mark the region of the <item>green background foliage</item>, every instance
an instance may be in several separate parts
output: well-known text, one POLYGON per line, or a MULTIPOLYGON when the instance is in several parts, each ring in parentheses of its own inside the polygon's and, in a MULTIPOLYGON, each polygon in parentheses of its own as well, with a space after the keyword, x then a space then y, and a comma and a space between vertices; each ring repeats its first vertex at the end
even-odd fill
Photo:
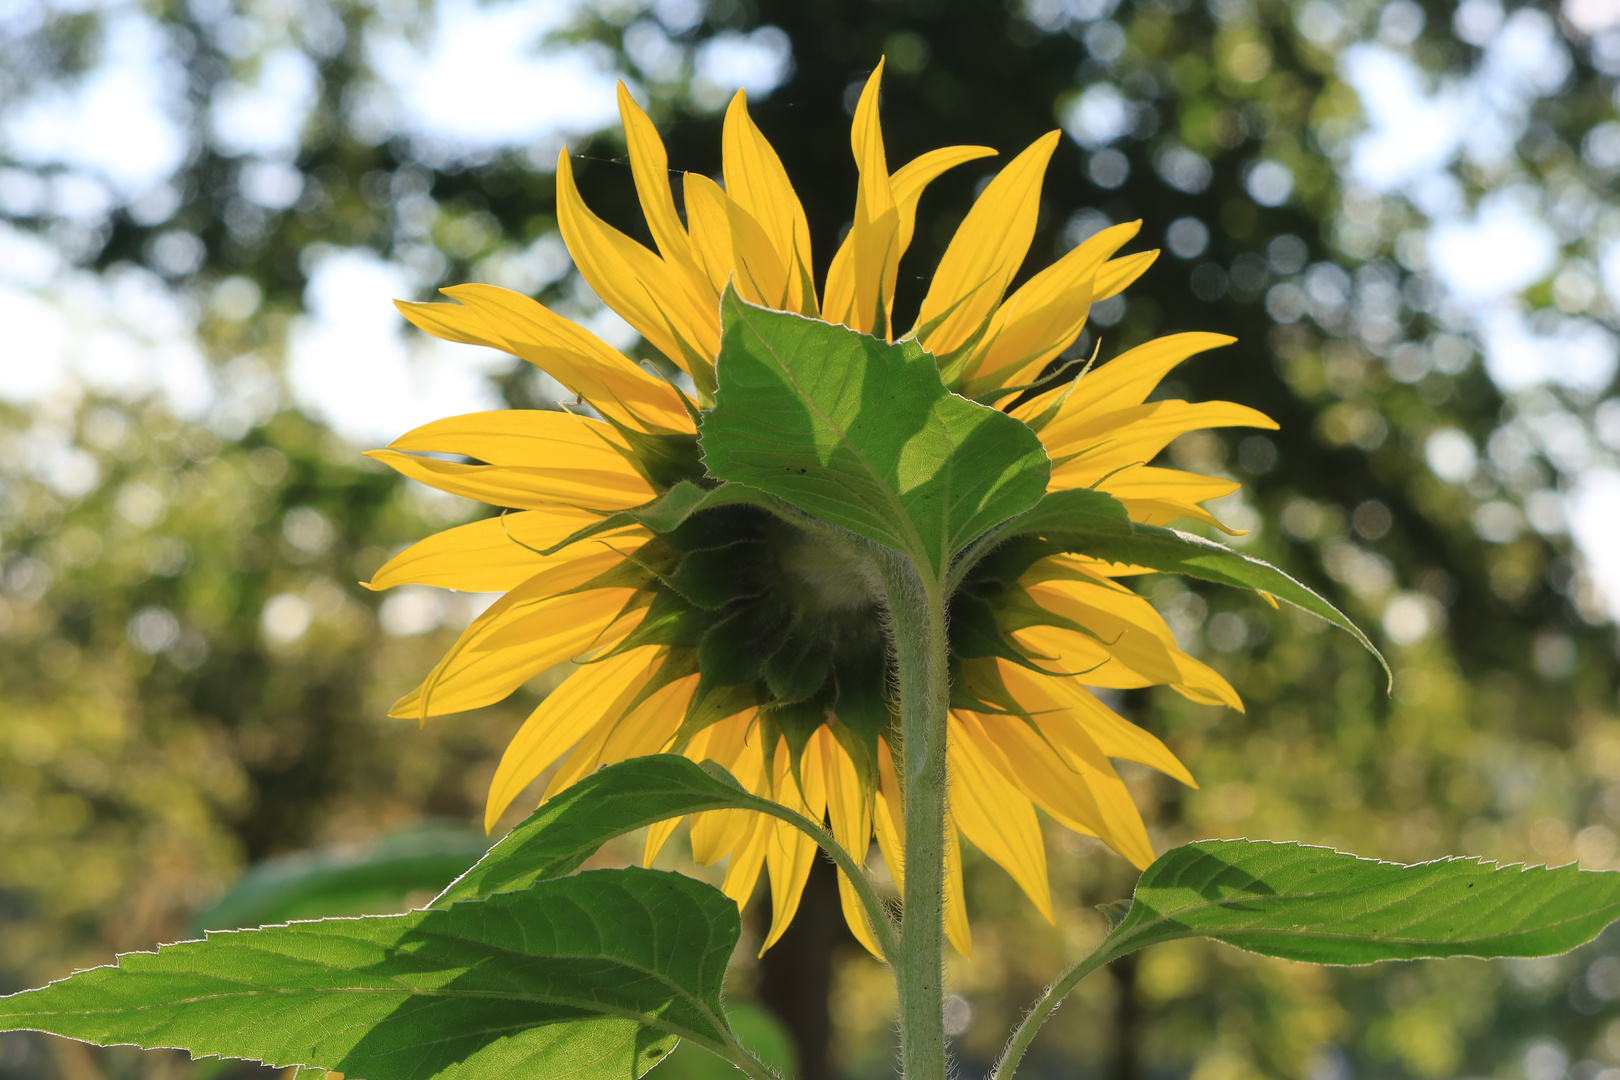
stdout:
MULTIPOLYGON (((1620 842, 1620 718, 1615 637, 1564 535, 1523 526, 1536 497, 1563 484, 1568 463, 1531 436, 1537 424, 1589 424, 1602 395, 1500 392, 1422 262, 1423 213, 1406 199, 1358 190, 1341 176, 1348 143, 1363 121, 1337 64, 1348 42, 1383 36, 1435 75, 1466 76, 1482 54, 1452 31, 1452 5, 1397 5, 1408 30, 1371 3, 1126 3, 1085 20, 1061 5, 926 1, 718 2, 687 26, 629 2, 587 8, 572 32, 646 87, 676 168, 715 171, 720 118, 684 61, 658 68, 640 44, 654 28, 685 58, 714 37, 778 26, 792 46, 793 74, 754 113, 801 191, 819 260, 829 258, 854 197, 847 93, 886 51, 885 129, 892 163, 947 142, 1020 150, 1098 82, 1123 88, 1134 124, 1116 143, 1130 178, 1105 188, 1100 155, 1065 140, 1055 157, 1029 267, 1036 270, 1099 223, 1144 218, 1143 247, 1184 217, 1204 223, 1210 246, 1192 259, 1167 256, 1092 326, 1106 358, 1155 333, 1199 329, 1235 334, 1239 345, 1179 369, 1164 395, 1238 400, 1278 419, 1278 433, 1191 435, 1168 452, 1177 466, 1226 472, 1246 485, 1234 519, 1254 530, 1243 549, 1285 568, 1371 630, 1397 673, 1392 697, 1374 660, 1346 636, 1229 591, 1166 579, 1141 582, 1187 645, 1233 680, 1249 707, 1241 716, 1164 694, 1126 694, 1121 707, 1167 740, 1202 784, 1190 792, 1144 771, 1126 772, 1160 850, 1191 838, 1246 835, 1323 844, 1402 862, 1453 854, 1612 868, 1620 842), (1425 462, 1429 437, 1456 428, 1484 452, 1470 478, 1449 482, 1425 462), (1295 192, 1274 208, 1249 197, 1245 170, 1262 157, 1290 167, 1295 192), (1170 185, 1158 164, 1176 146, 1198 153, 1210 172, 1198 192, 1170 185)), ((18 989, 176 937, 252 863, 305 849, 358 853, 425 819, 475 823, 500 750, 546 682, 509 704, 415 728, 383 715, 452 639, 458 610, 425 634, 389 634, 378 597, 357 587, 392 550, 475 509, 414 494, 312 420, 272 406, 239 432, 179 420, 160 401, 91 398, 5 416, 1 438, 0 989, 18 989), (44 431, 94 460, 96 484, 75 495, 47 481, 24 441, 44 431)), ((11 227, 71 243, 89 270, 111 276, 149 264, 162 233, 197 236, 203 260, 172 283, 198 304, 204 353, 239 380, 245 355, 275 372, 303 297, 311 244, 366 247, 421 268, 424 282, 492 280, 501 261, 554 232, 548 155, 492 152, 463 160, 411 137, 376 138, 352 118, 368 76, 363 32, 377 20, 429 21, 426 10, 334 3, 290 21, 255 5, 226 13, 263 32, 227 50, 222 17, 201 5, 153 7, 177 43, 196 104, 288 44, 317 66, 320 87, 295 160, 306 194, 281 211, 252 206, 240 192, 245 161, 215 146, 200 119, 168 212, 116 212, 91 225, 7 210, 11 227), (246 281, 259 303, 221 303, 246 281)), ((1085 983, 1026 1059, 1031 1075, 1135 1077, 1592 1077, 1620 1062, 1620 941, 1604 938, 1563 958, 1490 964, 1458 959, 1328 971, 1191 941, 1156 946, 1085 983)), ((976 951, 950 963, 964 1074, 983 1072, 1027 1000, 1107 931, 1094 906, 1128 894, 1135 874, 1093 844, 1051 831, 1056 928, 1039 919, 1000 871, 966 854, 976 951)), ((890 1074, 892 998, 880 970, 808 902, 802 926, 756 966, 758 922, 747 922, 730 995, 778 1002, 829 956, 831 1069, 850 1078, 890 1074)), ((1559 92, 1536 99, 1504 169, 1461 162, 1452 170, 1468 199, 1516 184, 1606 206, 1608 175, 1581 148, 1593 126, 1612 117, 1613 63, 1594 42, 1565 29, 1572 70, 1559 92)), ((94 66, 102 18, 43 10, 39 21, 6 26, 0 104, 94 66)), ((0 1036, 0 1075, 11 1078, 174 1076, 201 1069, 174 1055, 90 1051, 58 1039, 0 1036)), ((947 175, 928 193, 899 285, 902 326, 991 159, 947 175)), ((608 221, 644 236, 617 133, 572 140, 582 191, 608 221)), ((1581 307, 1559 275, 1530 289, 1526 302, 1553 318, 1581 307)), ((513 404, 546 406, 543 388, 515 363, 499 383, 513 404)), ((569 274, 538 286, 547 301, 584 314, 592 300, 569 274)), ((1592 269, 1580 228, 1566 241, 1565 270, 1592 269)), ((627 863, 640 852, 630 841, 599 858, 627 863)))

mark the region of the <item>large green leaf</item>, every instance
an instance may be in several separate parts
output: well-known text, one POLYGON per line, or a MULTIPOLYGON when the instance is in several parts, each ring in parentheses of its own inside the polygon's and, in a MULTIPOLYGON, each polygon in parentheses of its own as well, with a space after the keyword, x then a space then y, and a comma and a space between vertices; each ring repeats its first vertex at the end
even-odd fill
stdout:
POLYGON ((440 825, 385 837, 367 850, 302 852, 270 860, 252 867, 218 902, 192 919, 191 932, 199 935, 207 929, 234 929, 290 920, 340 915, 391 913, 401 911, 409 894, 425 891, 435 894, 476 862, 488 850, 489 842, 481 831, 440 825))
POLYGON ((1130 909, 1099 950, 1111 958, 1157 942, 1196 936, 1211 937, 1254 952, 1308 962, 1351 965, 1386 960, 1460 956, 1518 957, 1560 954, 1588 941, 1620 916, 1620 873, 1498 865, 1467 857, 1410 865, 1375 861, 1321 847, 1242 840, 1208 840, 1167 851, 1141 875, 1130 909))
POLYGON ((590 872, 447 908, 226 932, 119 958, 118 965, 85 971, 43 988, 0 998, 0 1028, 41 1030, 100 1044, 187 1048, 194 1054, 257 1059, 276 1066, 311 1065, 373 1080, 481 1080, 490 1076, 631 1080, 657 1062, 681 1036, 717 1050, 728 1038, 719 996, 726 965, 740 933, 737 906, 716 889, 681 875, 632 868, 590 872))
POLYGON ((767 813, 797 825, 819 838, 826 838, 825 832, 781 805, 746 792, 716 763, 700 766, 681 755, 663 754, 629 759, 599 769, 548 800, 490 850, 488 854, 434 901, 434 907, 528 887, 532 882, 571 873, 608 840, 653 823, 688 814, 717 809, 744 809, 767 813))
POLYGON ((932 358, 913 341, 890 344, 837 325, 748 305, 729 288, 721 303, 722 335, 715 406, 704 417, 700 434, 706 468, 714 478, 743 483, 781 497, 808 513, 902 552, 923 572, 940 581, 952 556, 994 525, 1035 505, 1045 490, 1051 465, 1036 434, 1016 419, 947 391, 932 358))
POLYGON ((1347 631, 1389 671, 1388 664, 1364 633, 1346 616, 1317 593, 1273 565, 1201 537, 1174 529, 1129 522, 1122 505, 1105 493, 1084 489, 1049 492, 1027 513, 996 530, 985 540, 1004 540, 1020 536, 1039 535, 1049 551, 1065 551, 1265 593, 1288 602, 1347 631))

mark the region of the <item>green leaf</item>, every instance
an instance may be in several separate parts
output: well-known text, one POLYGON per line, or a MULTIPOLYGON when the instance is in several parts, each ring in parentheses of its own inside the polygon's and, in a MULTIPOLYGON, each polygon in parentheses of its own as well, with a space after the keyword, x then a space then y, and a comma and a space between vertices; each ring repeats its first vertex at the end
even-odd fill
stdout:
POLYGON ((194 1054, 255 1059, 278 1067, 308 1065, 374 1080, 473 1080, 494 1076, 626 1080, 647 1071, 682 1037, 722 1050, 728 1037, 719 992, 740 929, 737 905, 711 886, 677 874, 634 869, 594 871, 447 908, 234 931, 121 957, 117 965, 85 971, 43 988, 0 998, 0 1028, 40 1030, 99 1044, 187 1048, 194 1054))
POLYGON ((215 905, 193 917, 190 932, 199 935, 205 930, 249 927, 301 918, 398 912, 410 894, 423 891, 437 893, 479 859, 490 846, 482 831, 441 826, 410 831, 386 837, 364 852, 333 851, 303 852, 270 860, 252 867, 215 905))
POLYGON ((1122 505, 1103 492, 1078 489, 1048 493, 1033 510, 995 531, 985 540, 1002 540, 1031 533, 1043 537, 1051 551, 1064 551, 1265 593, 1288 602, 1347 631, 1381 663, 1392 684, 1393 674, 1381 653, 1350 619, 1317 593, 1273 565, 1201 537, 1174 529, 1129 522, 1122 505))
POLYGON ((525 888, 535 881, 571 873, 608 840, 656 822, 706 810, 738 808, 766 813, 802 827, 811 823, 781 805, 746 792, 715 762, 700 766, 681 755, 663 754, 630 759, 601 768, 547 801, 491 849, 489 853, 434 901, 433 907, 525 888))
POLYGON ((729 287, 721 303, 722 335, 715 407, 705 414, 700 433, 706 468, 713 477, 745 484, 780 497, 808 513, 903 553, 923 572, 940 581, 952 557, 992 526, 1035 505, 1045 490, 1051 465, 1037 436, 1022 422, 947 391, 932 358, 913 341, 890 344, 836 325, 746 304, 729 287))
POLYGON ((1098 950, 1111 958, 1157 942, 1199 936, 1214 938, 1256 953, 1322 964, 1356 965, 1388 960, 1464 956, 1492 958, 1542 956, 1565 952, 1590 940, 1620 916, 1620 873, 1498 865, 1467 857, 1410 865, 1375 861, 1321 847, 1242 840, 1208 840, 1167 851, 1141 875, 1130 910, 1098 950))

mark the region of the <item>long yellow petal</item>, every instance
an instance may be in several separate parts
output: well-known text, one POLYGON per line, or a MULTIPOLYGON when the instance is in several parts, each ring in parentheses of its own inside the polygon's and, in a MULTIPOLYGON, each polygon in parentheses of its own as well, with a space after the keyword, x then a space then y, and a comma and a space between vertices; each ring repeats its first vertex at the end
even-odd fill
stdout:
POLYGON ((1153 768, 1190 787, 1199 786, 1183 763, 1154 735, 1114 712, 1074 679, 1048 677, 1008 662, 999 665, 1009 691, 1020 701, 1041 700, 1048 703, 1035 710, 1034 722, 1045 732, 1049 726, 1080 725, 1106 757, 1132 761, 1153 768), (1055 711, 1047 711, 1049 705, 1059 706, 1055 711))
MULTIPOLYGON (((768 786, 762 783, 764 762, 758 744, 750 745, 749 737, 754 728, 758 710, 751 709, 735 716, 719 721, 694 737, 692 746, 697 747, 699 739, 708 738, 701 750, 703 757, 714 760, 727 769, 745 790, 758 793, 768 786)), ((705 811, 692 817, 691 842, 694 859, 699 865, 712 865, 730 853, 734 854, 751 836, 757 814, 741 810, 705 811)))
MULTIPOLYGON (((405 584, 427 585, 467 592, 507 592, 546 568, 574 559, 578 553, 566 550, 548 558, 536 553, 601 519, 596 514, 571 508, 555 507, 542 511, 527 511, 488 518, 436 533, 408 547, 379 568, 365 588, 379 590, 405 584)), ((607 542, 632 549, 645 541, 646 529, 633 527, 633 535, 614 533, 607 542)))
POLYGON ((899 258, 899 213, 889 176, 878 110, 879 90, 884 63, 880 58, 858 101, 851 133, 851 143, 859 175, 854 218, 847 240, 849 259, 830 268, 824 307, 825 318, 861 332, 892 338, 891 311, 899 258))
POLYGON ((1107 259, 1140 231, 1140 221, 1109 227, 1080 244, 1020 287, 996 310, 976 358, 965 365, 962 394, 976 396, 998 387, 1026 383, 1078 337, 1095 296, 1095 278, 1107 259))
POLYGON ((633 650, 574 671, 536 707, 507 746, 490 785, 486 803, 485 824, 487 833, 515 798, 594 726, 614 722, 656 669, 656 657, 647 650, 633 650))
POLYGON ((711 180, 698 174, 685 174, 684 181, 693 244, 710 278, 722 289, 727 280, 734 280, 740 295, 749 302, 780 309, 788 303, 789 287, 786 266, 778 256, 763 226, 711 180))
MULTIPOLYGON (((826 773, 827 813, 834 838, 858 864, 863 864, 872 838, 872 794, 863 790, 855 764, 826 727, 820 727, 815 735, 822 741, 821 753, 826 773)), ((883 956, 874 930, 848 876, 840 868, 838 875, 841 908, 852 933, 871 954, 881 960, 883 956)))
MULTIPOLYGON (((996 151, 990 148, 973 146, 957 146, 937 149, 920 155, 891 175, 890 185, 897 212, 898 226, 897 258, 904 256, 914 235, 916 213, 921 196, 928 184, 949 169, 972 160, 994 155, 996 151)), ((839 311, 848 309, 854 293, 854 280, 852 274, 853 243, 850 235, 846 235, 835 254, 828 271, 828 309, 833 309, 833 283, 837 283, 839 311)))
POLYGON ((1032 803, 1005 775, 1011 768, 998 768, 994 758, 1000 754, 988 740, 977 744, 965 730, 963 720, 953 712, 949 719, 948 761, 951 775, 950 808, 960 833, 1011 875, 1049 923, 1054 921, 1043 838, 1032 803))
MULTIPOLYGON (((504 349, 542 369, 605 416, 638 430, 693 431, 693 425, 677 390, 589 332, 537 302, 514 291, 483 284, 464 284, 441 290, 475 313, 486 332, 503 340, 504 349)), ((424 307, 440 312, 457 310, 455 305, 432 304, 405 311, 415 322, 424 307)))
POLYGON ((1028 722, 1018 717, 982 716, 959 711, 956 715, 961 722, 964 738, 976 746, 994 746, 994 753, 981 749, 982 753, 1004 767, 1005 777, 1063 826, 1094 837, 1107 826, 1084 778, 1067 759, 1061 757, 1028 722))
POLYGON ((567 579, 584 564, 602 566, 596 560, 620 561, 616 552, 608 552, 545 572, 509 593, 476 619, 418 688, 395 703, 389 714, 396 717, 424 717, 462 711, 499 701, 529 679, 553 665, 578 656, 597 645, 607 645, 627 634, 645 613, 638 610, 623 620, 618 617, 634 590, 617 588, 565 593, 549 583, 567 579))
MULTIPOLYGON (((787 822, 773 821, 774 828, 766 847, 765 860, 772 893, 772 923, 760 950, 761 955, 773 945, 787 928, 799 905, 817 847, 809 837, 787 822)), ((800 776, 805 784, 802 790, 792 775, 786 741, 778 741, 774 771, 775 800, 815 821, 822 821, 826 811, 825 782, 818 741, 812 738, 806 745, 801 761, 800 776)))
POLYGON ((719 345, 719 312, 695 306, 668 265, 652 252, 601 220, 587 208, 576 186, 566 148, 560 154, 557 173, 556 205, 559 228, 579 271, 598 296, 671 361, 691 375, 702 392, 713 392, 712 362, 719 345))
POLYGON ((502 409, 447 417, 418 427, 393 440, 388 448, 404 452, 427 452, 457 454, 495 465, 531 467, 556 464, 633 472, 624 462, 624 456, 616 447, 624 447, 617 433, 606 423, 574 414, 536 409, 502 409))
POLYGON ((1077 481, 1071 486, 1087 486, 1128 465, 1148 463, 1176 438, 1190 431, 1218 427, 1246 427, 1277 429, 1277 423, 1257 410, 1230 402, 1216 401, 1193 403, 1176 400, 1163 400, 1086 418, 1077 418, 1045 426, 1039 434, 1056 467, 1085 466, 1075 470, 1076 476, 1090 474, 1090 479, 1077 481))
POLYGON ((965 958, 971 958, 972 938, 966 904, 959 836, 954 812, 948 811, 946 816, 944 844, 945 880, 944 919, 946 936, 956 950, 965 958))
POLYGON ((1171 335, 1152 340, 1125 353, 1068 384, 1051 390, 1012 410, 1011 414, 1027 423, 1056 407, 1057 415, 1046 421, 1041 430, 1056 422, 1073 422, 1142 404, 1165 374, 1192 355, 1237 341, 1230 336, 1210 333, 1195 332, 1171 335))
POLYGON ((922 304, 913 332, 932 355, 943 356, 960 347, 979 329, 1001 301, 1009 282, 1022 264, 1033 236, 1039 211, 1039 194, 1046 166, 1061 134, 1055 131, 1035 141, 994 178, 976 200, 946 250, 922 304))
POLYGON ((750 218, 761 226, 775 253, 777 263, 784 269, 786 290, 775 306, 813 315, 817 307, 813 283, 810 233, 805 213, 776 152, 751 120, 747 110, 745 90, 738 90, 727 109, 723 130, 722 147, 723 173, 727 193, 750 218))
POLYGON ((718 306, 719 297, 694 258, 688 236, 676 210, 671 188, 667 152, 651 120, 633 99, 624 83, 620 81, 617 87, 617 102, 625 133, 633 178, 643 212, 660 253, 695 305, 718 306))
POLYGON ((390 450, 378 450, 365 453, 410 478, 443 491, 496 506, 532 510, 561 506, 606 512, 630 508, 648 502, 657 494, 644 478, 633 472, 621 458, 615 467, 558 468, 468 465, 416 457, 390 450))
POLYGON ((698 675, 693 675, 659 688, 633 709, 597 726, 588 737, 575 746, 552 779, 550 790, 563 790, 600 766, 632 758, 662 752, 676 732, 698 682, 698 675))
POLYGON ((752 827, 746 840, 732 852, 721 887, 721 892, 742 908, 753 895, 765 858, 767 849, 775 835, 775 819, 762 814, 752 814, 752 827))
POLYGON ((882 855, 897 888, 903 892, 904 884, 904 845, 905 829, 903 804, 892 757, 886 740, 880 739, 878 744, 879 792, 874 804, 873 827, 882 855))
MULTIPOLYGON (((1063 722, 1066 716, 1061 701, 1044 695, 1042 689, 1014 678, 1020 687, 1020 701, 1034 713, 1034 720, 1049 744, 1067 757, 1068 762, 1089 788, 1101 815, 1102 827, 1096 831, 1099 838, 1140 868, 1145 868, 1155 857, 1141 817, 1128 790, 1099 746, 1088 727, 1076 722, 1063 722)), ((1001 665, 1004 671, 1012 665, 1001 665)))

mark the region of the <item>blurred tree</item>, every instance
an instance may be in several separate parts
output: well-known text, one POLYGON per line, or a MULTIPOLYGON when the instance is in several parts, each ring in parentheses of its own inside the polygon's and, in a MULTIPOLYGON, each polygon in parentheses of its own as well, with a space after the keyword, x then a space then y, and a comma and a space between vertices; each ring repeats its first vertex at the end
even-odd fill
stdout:
MULTIPOLYGON (((752 106, 803 197, 822 269, 847 223, 856 179, 846 137, 852 87, 886 54, 885 128, 894 165, 943 143, 983 143, 1008 156, 1054 125, 1067 131, 1046 183, 1030 272, 1110 222, 1143 219, 1139 245, 1167 251, 1125 299, 1098 306, 1075 352, 1109 357, 1154 334, 1195 329, 1232 333, 1240 342, 1176 371, 1162 395, 1240 400, 1278 419, 1278 433, 1188 437, 1170 448, 1176 463, 1245 482, 1221 510, 1247 546, 1324 590, 1384 640, 1397 671, 1394 696, 1352 644, 1305 621, 1162 580, 1141 582, 1187 643, 1230 676, 1250 706, 1243 717, 1165 696, 1124 703, 1186 760, 1203 786, 1189 793, 1132 773, 1161 845, 1212 833, 1294 838, 1407 861, 1451 853, 1614 866, 1620 842, 1620 724, 1615 634, 1562 518, 1581 475, 1620 446, 1620 409, 1612 394, 1615 311, 1600 266, 1620 223, 1611 193, 1620 150, 1613 100, 1620 30, 1582 7, 1257 0, 1032 0, 1003 7, 962 0, 600 0, 560 38, 624 72, 651 103, 676 169, 715 172, 728 65, 758 75, 752 106), (1500 294, 1483 301, 1452 288, 1438 238, 1480 208, 1515 205, 1543 227, 1551 250, 1503 252, 1500 294), (1364 102, 1368 87, 1408 80, 1408 109, 1461 101, 1461 134, 1434 134, 1425 171, 1375 173, 1368 148, 1414 138, 1364 102), (1508 348, 1557 361, 1526 377, 1508 348)), ((210 432, 115 402, 88 402, 53 424, 13 415, 3 532, 8 610, 1 827, 22 857, 8 864, 5 965, 16 984, 164 935, 245 859, 435 813, 468 815, 515 711, 404 734, 380 718, 441 641, 378 635, 371 598, 339 583, 367 575, 380 551, 427 531, 423 508, 298 416, 258 417, 209 452, 175 451, 210 432), (45 439, 95 459, 96 484, 51 488, 34 449, 45 439), (144 873, 149 851, 180 851, 193 864, 170 875, 144 873), (142 483, 176 522, 136 526, 142 483), (186 548, 182 561, 162 563, 151 529, 186 548), (280 479, 252 473, 272 452, 287 464, 280 479), (100 431, 122 416, 134 449, 100 431), (309 621, 290 647, 272 629, 309 621), (131 905, 134 885, 171 894, 131 905)), ((551 213, 553 141, 457 147, 391 117, 376 44, 384 35, 432 37, 456 8, 309 2, 296 7, 194 2, 144 16, 167 63, 186 76, 170 105, 184 134, 172 170, 142 192, 0 143, 0 216, 109 275, 142 264, 196 301, 205 350, 221 365, 250 353, 276 364, 321 253, 358 246, 399 264, 422 289, 473 278, 518 287, 579 316, 598 307, 558 250, 551 213), (252 88, 282 85, 292 136, 247 146, 220 118, 252 88), (73 202, 87 176, 103 196, 73 202)), ((1163 947, 1082 989, 1027 1060, 1032 1073, 1122 1076, 1596 1076, 1620 1061, 1620 943, 1606 939, 1570 957, 1519 965, 1431 964, 1328 973, 1197 945, 1163 947)), ((1000 873, 970 861, 970 901, 987 926, 952 976, 967 1011, 958 1045, 965 1071, 986 1068, 1022 1003, 1102 931, 1089 906, 1127 893, 1132 876, 1120 861, 1054 833, 1058 930, 1036 920, 1000 873)), ((856 1077, 890 1072, 887 990, 864 955, 827 935, 793 950, 823 972, 765 964, 758 996, 769 1003, 827 976, 835 990, 826 1019, 798 1011, 801 1038, 832 1025, 832 1067, 856 1077)), ((43 8, 0 25, 0 106, 20 116, 52 86, 78 86, 108 61, 126 8, 69 14, 43 8)), ((948 173, 925 197, 898 304, 905 319, 992 160, 948 173)), ((583 133, 570 146, 593 209, 646 240, 617 133, 583 133)), ((517 366, 500 383, 512 405, 546 406, 545 386, 517 366)))

